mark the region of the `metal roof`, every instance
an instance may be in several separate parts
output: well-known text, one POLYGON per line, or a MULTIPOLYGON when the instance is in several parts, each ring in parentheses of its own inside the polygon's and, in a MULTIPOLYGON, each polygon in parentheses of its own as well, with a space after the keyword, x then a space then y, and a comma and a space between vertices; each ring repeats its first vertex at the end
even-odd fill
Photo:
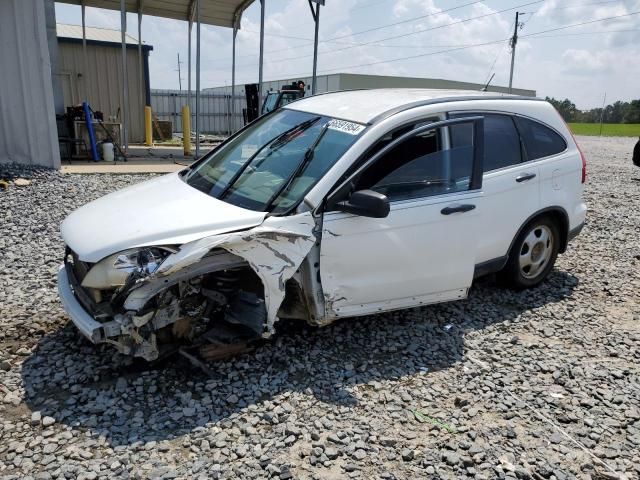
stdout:
MULTIPOLYGON (((139 9, 144 15, 188 21, 195 20, 196 0, 125 0, 125 7, 127 12, 138 13, 139 9)), ((200 11, 200 22, 204 24, 227 27, 240 26, 240 20, 242 13, 255 0, 201 0, 200 11)), ((120 11, 120 0, 84 0, 85 6, 120 11)), ((82 5, 83 0, 55 0, 59 3, 82 5)))
MULTIPOLYGON (((121 44, 121 34, 120 30, 109 29, 105 28, 86 27, 86 37, 87 41, 95 41, 121 44)), ((56 33, 58 38, 82 39, 82 26, 78 25, 56 24, 56 33)), ((138 41, 137 38, 127 33, 126 36, 126 43, 130 45, 137 45, 138 41)))

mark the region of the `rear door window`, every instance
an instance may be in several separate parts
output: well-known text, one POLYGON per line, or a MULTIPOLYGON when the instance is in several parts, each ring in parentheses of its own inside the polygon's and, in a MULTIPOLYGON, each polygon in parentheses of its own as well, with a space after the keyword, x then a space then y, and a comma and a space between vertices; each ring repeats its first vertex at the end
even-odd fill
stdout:
MULTIPOLYGON (((487 172, 511 166, 516 165, 522 162, 522 154, 519 135, 511 116, 498 114, 482 114, 484 117, 484 156, 483 171, 487 172)), ((452 147, 465 146, 465 142, 469 141, 469 130, 473 127, 469 124, 450 126, 450 135, 452 147)), ((449 115, 454 118, 470 115, 467 113, 456 113, 449 115)))
POLYGON ((526 160, 534 160, 545 157, 558 154, 566 150, 567 145, 564 139, 558 134, 551 129, 535 121, 521 117, 516 117, 515 121, 523 141, 526 154, 526 160))

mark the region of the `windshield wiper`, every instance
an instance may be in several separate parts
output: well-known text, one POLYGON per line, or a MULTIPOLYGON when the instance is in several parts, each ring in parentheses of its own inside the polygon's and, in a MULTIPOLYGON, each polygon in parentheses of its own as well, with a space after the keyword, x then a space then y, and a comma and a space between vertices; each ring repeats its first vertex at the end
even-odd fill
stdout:
POLYGON ((293 182, 304 169, 311 161, 314 158, 315 150, 327 131, 330 122, 327 122, 323 127, 310 147, 305 152, 301 160, 296 167, 288 177, 286 181, 281 188, 276 191, 269 199, 265 207, 265 211, 269 211, 273 202, 284 192, 289 190, 293 182))
POLYGON ((284 132, 271 141, 269 143, 269 149, 274 151, 280 148, 295 138, 296 138, 297 134, 304 132, 306 130, 319 120, 322 117, 318 116, 305 121, 298 125, 284 132))
MULTIPOLYGON (((302 132, 318 121, 321 117, 317 116, 303 122, 289 129, 273 138, 263 145, 252 155, 249 158, 231 178, 228 183, 218 196, 218 199, 222 200, 237 180, 239 179, 246 169, 261 152, 266 148, 271 146, 278 141, 283 142, 277 148, 287 143, 292 139, 285 139, 287 135, 291 134, 298 131, 302 132)), ((275 151, 276 147, 271 149, 275 151)))

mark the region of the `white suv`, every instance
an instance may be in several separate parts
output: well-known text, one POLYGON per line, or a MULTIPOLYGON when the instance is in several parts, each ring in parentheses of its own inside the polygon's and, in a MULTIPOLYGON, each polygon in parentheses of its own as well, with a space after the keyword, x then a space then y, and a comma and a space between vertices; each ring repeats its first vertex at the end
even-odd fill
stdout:
POLYGON ((149 359, 157 358, 162 345, 186 338, 192 341, 223 326, 238 325, 260 338, 272 335, 277 319, 294 317, 319 326, 337 319, 464 298, 475 277, 496 272, 514 288, 532 287, 546 279, 557 257, 584 226, 586 208, 582 198, 586 163, 566 125, 550 104, 539 99, 460 91, 385 89, 329 93, 297 101, 256 120, 186 170, 147 181, 101 198, 73 212, 61 226, 67 250, 58 278, 60 297, 73 322, 93 343, 109 342, 123 352, 149 359))

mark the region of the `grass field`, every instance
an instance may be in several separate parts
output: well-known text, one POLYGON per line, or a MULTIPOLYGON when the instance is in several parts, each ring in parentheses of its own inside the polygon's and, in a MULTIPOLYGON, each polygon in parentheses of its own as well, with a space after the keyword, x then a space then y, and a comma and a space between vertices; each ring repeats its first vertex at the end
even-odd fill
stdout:
MULTIPOLYGON (((615 136, 640 137, 640 124, 608 124, 604 123, 602 127, 602 136, 615 136)), ((600 124, 584 123, 568 123, 573 133, 579 135, 590 135, 595 136, 600 135, 600 124)))

